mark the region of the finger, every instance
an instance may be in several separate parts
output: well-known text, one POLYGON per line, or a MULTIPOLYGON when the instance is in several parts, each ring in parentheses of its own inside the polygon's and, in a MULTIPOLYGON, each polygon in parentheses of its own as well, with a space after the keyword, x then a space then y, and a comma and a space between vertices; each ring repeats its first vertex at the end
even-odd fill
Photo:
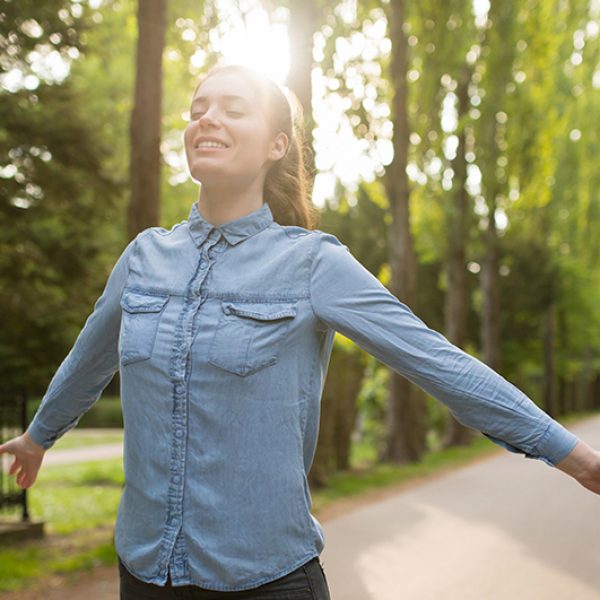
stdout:
POLYGON ((12 464, 11 465, 9 471, 10 474, 13 475, 19 467, 20 465, 20 463, 16 457, 15 457, 12 464))
POLYGON ((20 487, 25 489, 25 485, 27 480, 27 473, 25 469, 22 469, 19 474, 17 478, 17 482, 20 487))

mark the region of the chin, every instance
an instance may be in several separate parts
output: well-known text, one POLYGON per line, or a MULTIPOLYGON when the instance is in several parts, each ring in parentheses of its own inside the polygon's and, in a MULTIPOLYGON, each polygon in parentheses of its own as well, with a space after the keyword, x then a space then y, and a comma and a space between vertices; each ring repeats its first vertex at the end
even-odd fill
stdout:
POLYGON ((207 168, 204 166, 200 167, 198 165, 189 169, 191 174, 193 178, 199 181, 210 182, 212 178, 216 181, 221 180, 225 177, 229 176, 231 174, 224 169, 216 167, 217 168, 207 168))

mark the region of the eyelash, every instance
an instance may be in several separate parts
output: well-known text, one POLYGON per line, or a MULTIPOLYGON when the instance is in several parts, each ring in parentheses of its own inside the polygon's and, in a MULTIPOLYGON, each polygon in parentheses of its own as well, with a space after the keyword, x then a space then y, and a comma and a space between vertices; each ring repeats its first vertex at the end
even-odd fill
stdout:
MULTIPOLYGON (((190 118, 194 120, 198 119, 202 114, 205 114, 202 112, 196 112, 192 114, 190 118)), ((244 116, 244 113, 237 111, 226 111, 228 115, 229 114, 239 116, 244 116)))

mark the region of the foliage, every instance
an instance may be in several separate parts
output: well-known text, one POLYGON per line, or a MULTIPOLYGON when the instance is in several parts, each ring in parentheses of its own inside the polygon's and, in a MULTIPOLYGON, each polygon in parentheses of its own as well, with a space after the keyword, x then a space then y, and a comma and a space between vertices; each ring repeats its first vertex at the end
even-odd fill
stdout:
MULTIPOLYGON (((114 226, 118 195, 123 189, 102 166, 112 147, 98 134, 100 128, 70 78, 60 82, 40 78, 15 89, 4 88, 0 94, 0 153, 8 158, 1 170, 4 182, 0 190, 0 226, 3 231, 0 249, 0 311, 4 318, 0 343, 0 375, 5 385, 23 385, 34 391, 44 385, 67 353, 102 287, 122 242, 114 226)), ((18 3, 19 19, 6 19, 16 9, 17 3, 5 3, 0 21, 0 34, 5 43, 3 67, 34 71, 32 52, 42 53, 53 47, 70 56, 76 54, 81 45, 78 35, 85 23, 65 10, 66 2, 38 3, 18 3), (43 28, 25 36, 21 30, 34 21, 43 28)))

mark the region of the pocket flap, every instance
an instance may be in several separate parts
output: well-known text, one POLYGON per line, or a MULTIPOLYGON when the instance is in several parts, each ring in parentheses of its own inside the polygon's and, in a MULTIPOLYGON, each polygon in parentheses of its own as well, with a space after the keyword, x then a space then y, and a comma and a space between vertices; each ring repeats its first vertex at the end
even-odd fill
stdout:
POLYGON ((131 291, 125 291, 122 296, 120 302, 121 307, 128 312, 137 313, 160 312, 167 301, 169 296, 167 295, 157 295, 131 291))
POLYGON ((292 317, 296 316, 296 302, 290 303, 250 303, 228 302, 223 302, 223 309, 226 314, 233 314, 244 317, 266 321, 292 317))

